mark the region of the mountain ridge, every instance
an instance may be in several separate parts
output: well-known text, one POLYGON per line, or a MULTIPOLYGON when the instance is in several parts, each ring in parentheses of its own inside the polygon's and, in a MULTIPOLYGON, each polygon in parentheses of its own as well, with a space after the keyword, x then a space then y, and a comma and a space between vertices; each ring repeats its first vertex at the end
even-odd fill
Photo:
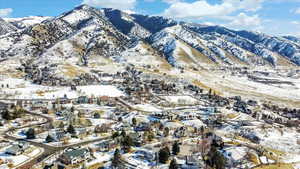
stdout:
POLYGON ((3 59, 15 56, 23 58, 38 58, 37 61, 43 58, 48 62, 53 62, 50 58, 60 60, 63 58, 76 58, 83 65, 88 64, 89 57, 95 55, 99 55, 105 58, 111 57, 114 60, 119 62, 124 59, 122 53, 131 48, 131 44, 143 41, 147 43, 155 50, 173 67, 178 67, 217 66, 255 66, 288 67, 300 66, 300 42, 299 38, 291 36, 278 37, 256 32, 242 30, 238 31, 219 26, 212 26, 193 23, 181 22, 171 19, 158 16, 151 16, 135 14, 129 14, 120 10, 108 8, 99 9, 85 5, 81 5, 56 17, 50 18, 38 18, 42 21, 38 23, 29 24, 25 27, 16 27, 12 24, 4 20, 0 20, 10 26, 0 27, 0 44, 5 44, 0 46, 0 55, 3 59), (176 64, 182 62, 178 59, 185 60, 185 64, 176 64))

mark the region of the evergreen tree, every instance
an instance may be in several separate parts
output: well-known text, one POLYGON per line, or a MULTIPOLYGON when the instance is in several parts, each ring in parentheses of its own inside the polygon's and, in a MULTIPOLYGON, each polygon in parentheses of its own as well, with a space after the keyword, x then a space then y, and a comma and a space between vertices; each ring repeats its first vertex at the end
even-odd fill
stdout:
POLYGON ((137 125, 137 122, 136 118, 132 118, 132 125, 135 126, 137 125))
POLYGON ((95 119, 100 119, 101 117, 99 113, 95 113, 94 116, 95 119))
POLYGON ((167 136, 165 137, 169 136, 169 128, 167 126, 164 130, 164 136, 167 136))
POLYGON ((155 137, 153 132, 151 131, 149 131, 147 137, 148 141, 150 141, 151 142, 154 138, 155 137))
POLYGON ((170 152, 168 147, 165 147, 159 150, 159 152, 158 157, 159 155, 159 162, 164 164, 168 161, 170 156, 170 152))
POLYGON ((170 164, 169 167, 169 169, 178 169, 178 165, 175 159, 173 159, 170 164))
POLYGON ((133 147, 133 141, 131 137, 127 136, 126 135, 123 139, 123 141, 121 142, 123 150, 126 152, 129 152, 131 148, 132 145, 133 147))
POLYGON ((216 169, 225 169, 226 164, 226 160, 224 156, 219 152, 217 152, 215 156, 216 161, 215 162, 216 169))
POLYGON ((64 125, 63 121, 61 121, 58 127, 61 129, 64 129, 65 125, 64 125))
POLYGON ((204 130, 205 130, 203 126, 201 126, 200 130, 201 138, 204 139, 204 130))
POLYGON ((44 114, 48 114, 48 109, 43 109, 42 112, 44 114))
POLYGON ((121 135, 124 139, 126 137, 126 133, 125 130, 122 130, 121 135))
POLYGON ((75 109, 73 105, 70 110, 72 113, 73 113, 75 109))
POLYGON ((75 130, 72 124, 70 124, 67 129, 67 132, 71 134, 75 134, 75 130))
POLYGON ((101 105, 100 99, 98 97, 97 100, 97 105, 101 105))
POLYGON ((209 91, 208 95, 209 94, 210 97, 212 94, 212 89, 210 87, 209 91))
POLYGON ((119 151, 119 149, 116 149, 114 153, 113 159, 112 160, 112 164, 113 168, 118 168, 120 164, 121 155, 119 151))
POLYGON ((1 114, 3 119, 7 120, 11 120, 12 118, 8 110, 6 110, 1 113, 3 114, 1 114))
POLYGON ((178 154, 180 151, 180 147, 177 141, 173 144, 172 149, 173 156, 174 155, 178 155, 178 154))
POLYGON ((27 139, 35 139, 35 130, 33 128, 29 128, 27 132, 25 134, 27 139))
POLYGON ((45 140, 47 144, 48 143, 53 142, 55 140, 49 135, 48 135, 45 140))
POLYGON ((119 132, 117 131, 113 133, 112 136, 113 139, 118 138, 116 137, 120 136, 119 132))
POLYGON ((208 165, 216 169, 225 169, 226 161, 226 160, 222 153, 218 151, 216 147, 213 145, 212 145, 210 150, 208 154, 208 162, 207 160, 208 165))

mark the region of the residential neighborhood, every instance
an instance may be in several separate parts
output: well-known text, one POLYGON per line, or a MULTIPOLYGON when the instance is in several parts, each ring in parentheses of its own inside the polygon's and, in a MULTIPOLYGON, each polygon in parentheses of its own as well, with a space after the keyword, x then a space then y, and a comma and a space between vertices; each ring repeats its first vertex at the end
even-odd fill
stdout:
POLYGON ((0 0, 0 169, 300 169, 300 0, 0 0))
MULTIPOLYGON (((42 98, 20 99, 14 98, 1 100, 1 129, 3 140, 0 157, 2 162, 1 166, 6 166, 10 168, 109 168, 169 168, 173 167, 186 169, 193 168, 253 168, 268 165, 283 164, 299 157, 300 143, 298 109, 293 110, 254 100, 244 100, 241 96, 231 97, 222 97, 210 89, 207 90, 185 81, 175 83, 176 79, 168 79, 160 80, 156 77, 139 72, 132 76, 126 76, 124 81, 113 81, 103 84, 88 86, 71 86, 60 89, 64 97, 52 98, 42 98), (21 162, 13 160, 20 157, 21 162)), ((123 72, 106 76, 121 78, 126 75, 137 71, 132 67, 123 72)))

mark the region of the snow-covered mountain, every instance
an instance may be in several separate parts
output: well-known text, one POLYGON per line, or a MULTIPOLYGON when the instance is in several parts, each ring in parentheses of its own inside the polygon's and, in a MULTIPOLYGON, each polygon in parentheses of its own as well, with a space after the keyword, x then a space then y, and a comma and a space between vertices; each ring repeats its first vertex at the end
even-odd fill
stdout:
POLYGON ((103 9, 103 11, 105 14, 105 15, 114 26, 119 30, 126 35, 130 36, 132 38, 141 38, 143 39, 149 37, 151 34, 148 30, 141 26, 136 22, 134 20, 136 19, 127 13, 119 10, 109 9, 103 9))
POLYGON ((38 24, 48 19, 51 19, 51 17, 35 16, 28 16, 30 17, 16 18, 4 18, 5 21, 10 23, 16 27, 16 28, 20 29, 24 29, 33 25, 38 24))
POLYGON ((4 19, 0 18, 0 37, 1 35, 5 35, 5 34, 14 32, 18 29, 17 28, 13 26, 13 25, 8 22, 7 23, 4 19))
MULTIPOLYGON (((191 67, 195 68, 209 66, 265 66, 269 67, 288 66, 300 66, 300 42, 299 38, 290 36, 278 37, 250 31, 235 31, 224 27, 218 26, 201 25, 193 23, 179 22, 171 19, 158 16, 148 16, 136 14, 131 14, 115 9, 97 9, 86 5, 82 5, 70 11, 53 18, 47 17, 37 17, 19 18, 0 20, 0 58, 19 58, 23 60, 31 60, 30 64, 36 64, 44 67, 50 64, 57 64, 66 63, 79 66, 89 66, 89 63, 98 62, 101 60, 110 59, 114 62, 119 62, 135 64, 135 61, 142 61, 138 64, 150 64, 154 65, 167 64, 177 67, 191 67), (154 61, 146 62, 142 57, 159 60, 159 62, 154 61)), ((59 66, 54 67, 55 70, 59 66)))

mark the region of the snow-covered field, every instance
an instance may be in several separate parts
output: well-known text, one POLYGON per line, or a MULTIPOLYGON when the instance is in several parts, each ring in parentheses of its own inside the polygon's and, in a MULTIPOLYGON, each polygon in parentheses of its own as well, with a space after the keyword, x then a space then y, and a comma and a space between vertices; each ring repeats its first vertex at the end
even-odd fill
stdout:
POLYGON ((70 87, 52 87, 32 84, 29 82, 21 79, 9 78, 7 79, 3 79, 0 83, 0 85, 9 85, 9 88, 6 88, 0 89, 0 93, 9 96, 5 98, 18 99, 50 99, 63 98, 65 94, 70 99, 79 97, 80 96, 96 96, 94 97, 103 96, 115 97, 124 96, 123 92, 118 89, 114 86, 110 85, 99 85, 79 86, 77 87, 77 91, 72 91, 70 87))
POLYGON ((278 150, 289 153, 296 154, 300 154, 300 146, 298 143, 297 145, 297 140, 300 140, 300 134, 295 131, 296 130, 287 129, 283 129, 282 134, 279 130, 272 128, 264 130, 258 129, 255 130, 255 132, 259 138, 260 137, 262 140, 260 144, 266 147, 269 147, 273 149, 278 150))
POLYGON ((206 126, 205 125, 201 120, 197 119, 193 120, 189 120, 183 121, 181 122, 184 123, 185 126, 187 126, 199 128, 202 126, 206 126))
POLYGON ((224 96, 234 96, 239 95, 245 98, 258 100, 265 101, 267 100, 272 102, 277 103, 281 106, 287 106, 300 108, 300 80, 296 78, 280 77, 280 80, 292 82, 295 86, 276 85, 266 84, 255 82, 250 80, 246 77, 234 76, 225 71, 221 72, 217 72, 206 70, 200 71, 186 71, 183 73, 178 73, 178 71, 167 71, 168 75, 188 79, 192 82, 198 81, 198 86, 207 90, 211 88, 218 93, 224 96))
POLYGON ((93 118, 89 119, 92 123, 94 127, 95 126, 105 124, 113 123, 115 121, 104 119, 91 119, 93 118))
POLYGON ((162 110, 150 104, 137 104, 139 105, 135 105, 131 106, 135 109, 136 109, 146 112, 161 112, 162 110))
POLYGON ((200 102, 196 99, 190 96, 162 96, 162 98, 169 102, 173 104, 181 104, 185 105, 185 104, 187 105, 192 104, 196 104, 200 102))

